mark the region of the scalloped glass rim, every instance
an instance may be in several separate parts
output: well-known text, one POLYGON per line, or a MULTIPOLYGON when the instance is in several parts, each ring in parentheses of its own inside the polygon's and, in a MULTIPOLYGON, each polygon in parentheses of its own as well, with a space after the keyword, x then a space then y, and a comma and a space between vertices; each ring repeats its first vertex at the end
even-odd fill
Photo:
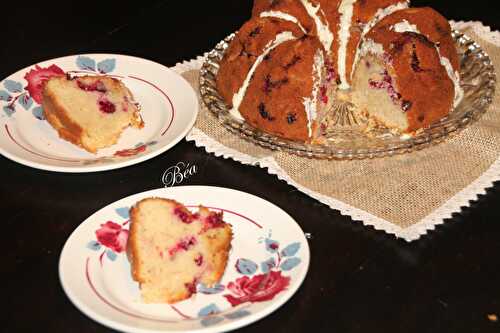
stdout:
POLYGON ((356 129, 343 128, 341 132, 344 137, 334 142, 329 141, 325 144, 309 144, 285 139, 262 131, 241 120, 235 118, 230 114, 227 106, 217 91, 215 79, 219 67, 219 63, 235 34, 232 34, 217 44, 215 48, 207 54, 200 71, 200 91, 202 99, 206 106, 228 130, 254 143, 270 149, 284 151, 306 157, 333 159, 360 159, 389 156, 419 150, 441 142, 455 134, 480 117, 488 108, 494 97, 496 85, 496 76, 494 67, 489 56, 476 42, 466 35, 458 31, 453 31, 452 35, 455 41, 460 61, 461 86, 464 90, 464 97, 460 104, 445 117, 412 137, 408 138, 392 134, 388 130, 377 137, 369 136, 356 129))

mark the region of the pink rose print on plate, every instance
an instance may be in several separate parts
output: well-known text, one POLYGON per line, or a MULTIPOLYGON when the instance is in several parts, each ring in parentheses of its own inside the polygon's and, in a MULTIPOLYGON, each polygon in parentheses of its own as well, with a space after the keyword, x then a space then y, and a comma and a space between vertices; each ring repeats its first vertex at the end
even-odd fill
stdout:
POLYGON ((120 150, 115 152, 113 156, 116 157, 127 157, 134 156, 141 153, 145 152, 148 148, 149 147, 157 144, 157 141, 150 141, 152 142, 145 143, 145 144, 141 142, 137 144, 133 148, 120 150))
POLYGON ((244 276, 235 280, 227 285, 227 289, 230 290, 232 294, 223 296, 231 303, 232 306, 236 306, 242 303, 249 302, 260 302, 273 299, 275 295, 287 288, 290 282, 290 277, 283 276, 280 271, 270 271, 265 274, 255 275, 252 277, 244 276))
MULTIPOLYGON (((42 94, 43 88, 47 80, 51 77, 65 75, 64 71, 55 64, 45 68, 35 65, 35 67, 25 74, 24 78, 26 79, 28 83, 24 89, 22 83, 14 80, 6 80, 2 83, 7 91, 0 90, 0 101, 6 102, 7 104, 3 106, 3 110, 8 117, 12 116, 16 111, 16 104, 20 105, 26 111, 30 110, 34 101, 40 105, 42 102, 42 94)), ((43 111, 41 106, 37 106, 32 109, 33 115, 40 120, 44 119, 43 111)))
POLYGON ((103 266, 103 257, 105 256, 112 261, 115 261, 118 255, 119 254, 126 251, 128 238, 129 234, 129 230, 124 228, 129 225, 129 207, 122 207, 115 209, 115 212, 122 218, 126 220, 120 224, 112 221, 108 221, 100 225, 99 229, 95 230, 96 239, 87 243, 87 248, 93 251, 99 252, 102 251, 99 257, 99 261, 103 266))
POLYGON ((119 253, 123 252, 126 248, 129 232, 128 230, 122 228, 120 224, 115 223, 111 221, 108 221, 104 224, 102 224, 100 229, 95 232, 97 237, 98 242, 108 248, 112 249, 114 252, 119 253))
POLYGON ((56 76, 61 76, 66 74, 61 68, 54 64, 48 67, 44 68, 37 65, 24 76, 25 80, 29 83, 25 89, 29 92, 29 94, 38 104, 42 104, 42 92, 44 85, 49 78, 56 76))
POLYGON ((147 146, 145 145, 141 145, 135 148, 120 150, 115 152, 114 155, 114 156, 125 157, 134 156, 142 152, 146 151, 147 146))

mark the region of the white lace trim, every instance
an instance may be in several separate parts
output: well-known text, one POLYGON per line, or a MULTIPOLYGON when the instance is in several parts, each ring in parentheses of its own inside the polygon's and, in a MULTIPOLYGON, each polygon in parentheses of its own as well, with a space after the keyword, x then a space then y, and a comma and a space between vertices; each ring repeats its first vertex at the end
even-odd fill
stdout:
MULTIPOLYGON (((278 164, 272 157, 268 157, 259 159, 232 149, 223 145, 205 134, 197 128, 193 128, 186 137, 186 141, 193 141, 197 147, 203 147, 207 152, 212 153, 219 157, 230 158, 244 164, 267 168, 269 173, 275 175, 280 179, 285 181, 290 185, 334 209, 339 210, 341 214, 350 216, 354 220, 359 220, 365 225, 373 226, 377 230, 382 230, 387 233, 392 234, 409 242, 418 239, 430 230, 434 230, 436 226, 443 223, 445 218, 451 218, 453 213, 460 212, 461 208, 469 206, 470 202, 478 199, 478 195, 486 193, 486 189, 492 187, 494 182, 500 180, 500 157, 493 163, 487 171, 441 206, 419 222, 407 228, 402 228, 390 222, 336 199, 311 190, 293 181, 287 173, 278 164)), ((500 32, 494 31, 480 22, 458 22, 450 21, 453 28, 459 30, 470 28, 482 38, 496 46, 500 46, 500 32)), ((204 58, 200 56, 195 59, 179 63, 171 69, 178 73, 200 68, 204 58)))

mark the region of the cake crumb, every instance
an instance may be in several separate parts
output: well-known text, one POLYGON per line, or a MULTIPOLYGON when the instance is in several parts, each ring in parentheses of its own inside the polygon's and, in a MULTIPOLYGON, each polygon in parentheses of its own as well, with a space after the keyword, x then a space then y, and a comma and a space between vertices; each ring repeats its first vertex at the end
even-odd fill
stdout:
POLYGON ((498 320, 498 316, 495 314, 488 314, 487 316, 490 321, 493 322, 497 322, 498 320))

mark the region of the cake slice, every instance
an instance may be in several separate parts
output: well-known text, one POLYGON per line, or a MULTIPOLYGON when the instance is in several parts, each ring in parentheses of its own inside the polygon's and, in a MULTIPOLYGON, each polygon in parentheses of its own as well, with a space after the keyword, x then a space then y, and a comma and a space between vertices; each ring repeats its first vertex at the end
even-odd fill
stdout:
POLYGON ((461 100, 463 92, 460 86, 458 57, 451 34, 451 28, 447 20, 431 8, 411 8, 394 12, 377 23, 366 35, 360 51, 360 59, 353 77, 353 101, 357 106, 386 127, 395 129, 402 133, 412 133, 422 128, 426 128, 446 116, 461 100))
POLYGON ((244 82, 249 83, 241 89, 241 103, 233 106, 248 123, 257 128, 272 134, 294 140, 305 141, 314 141, 320 132, 320 124, 327 111, 331 106, 333 99, 328 99, 328 94, 332 94, 336 86, 334 78, 336 73, 331 72, 325 57, 324 49, 318 40, 310 37, 303 37, 299 39, 282 32, 267 48, 259 57, 244 82))
POLYGON ((42 104, 46 118, 51 125, 57 130, 60 137, 77 145, 92 153, 96 153, 99 149, 111 146, 117 142, 124 129, 130 126, 137 128, 142 128, 144 124, 132 94, 121 81, 109 76, 90 76, 73 77, 65 76, 56 76, 47 80, 43 90, 43 100, 42 104))
POLYGON ((215 212, 200 206, 197 213, 192 213, 184 206, 176 201, 160 198, 146 198, 136 203, 130 211, 131 223, 127 247, 128 258, 131 264, 132 276, 135 281, 139 282, 143 301, 147 303, 173 303, 189 298, 196 290, 196 285, 202 282, 205 286, 212 287, 221 279, 226 266, 231 245, 232 233, 231 226, 222 220, 222 212, 215 212))

